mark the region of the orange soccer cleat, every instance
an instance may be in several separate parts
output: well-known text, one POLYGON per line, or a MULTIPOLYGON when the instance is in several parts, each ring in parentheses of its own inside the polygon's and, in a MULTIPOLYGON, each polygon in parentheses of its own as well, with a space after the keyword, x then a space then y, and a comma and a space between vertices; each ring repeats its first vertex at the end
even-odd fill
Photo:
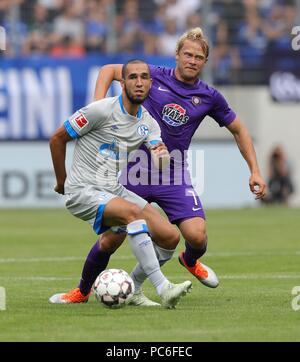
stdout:
POLYGON ((53 304, 66 304, 81 303, 85 303, 88 301, 90 293, 89 294, 85 296, 81 293, 79 288, 75 288, 66 293, 62 293, 56 294, 49 298, 49 302, 53 304))
POLYGON ((181 265, 182 265, 192 274, 203 284, 211 288, 215 288, 219 285, 219 281, 217 276, 213 270, 207 266, 202 263, 201 264, 198 260, 194 266, 190 267, 185 263, 184 256, 184 252, 180 252, 178 259, 181 265))

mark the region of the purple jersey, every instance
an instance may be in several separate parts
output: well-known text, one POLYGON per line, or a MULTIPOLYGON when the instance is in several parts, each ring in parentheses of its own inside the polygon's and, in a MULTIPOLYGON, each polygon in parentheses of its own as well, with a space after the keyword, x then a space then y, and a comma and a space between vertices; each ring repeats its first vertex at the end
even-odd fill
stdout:
POLYGON ((200 80, 192 85, 177 80, 174 69, 154 66, 150 65, 150 70, 153 83, 148 98, 144 101, 143 105, 160 125, 163 140, 170 152, 175 149, 182 151, 188 150, 191 140, 196 130, 206 115, 212 117, 221 127, 229 125, 236 117, 235 113, 230 109, 225 99, 217 90, 200 80))
MULTIPOLYGON (((149 95, 143 103, 143 105, 158 123, 161 129, 161 137, 168 149, 170 153, 175 150, 179 151, 180 157, 171 158, 171 183, 173 183, 180 166, 180 179, 184 173, 184 178, 188 180, 187 163, 187 152, 193 136, 196 130, 203 120, 207 115, 213 118, 221 127, 229 125, 236 117, 235 113, 231 110, 223 96, 217 90, 200 80, 192 85, 179 81, 175 76, 175 70, 171 68, 159 67, 150 65, 150 70, 153 81, 149 95)), ((148 164, 144 161, 139 163, 141 170, 151 170, 150 163, 150 155, 148 154, 148 164)), ((141 147, 145 153, 149 153, 145 147, 141 147)), ((134 165, 129 162, 128 171, 134 165)), ((123 179, 123 175, 120 181, 124 183, 123 179)))
MULTIPOLYGON (((172 156, 172 151, 179 152, 183 157, 171 159, 169 183, 164 183, 162 175, 158 174, 158 183, 153 182, 153 175, 159 171, 150 168, 150 155, 148 155, 148 163, 138 158, 136 163, 129 163, 127 172, 123 172, 120 181, 128 189, 136 193, 150 202, 156 202, 165 212, 171 222, 177 224, 186 219, 197 217, 205 218, 204 211, 199 197, 191 184, 186 158, 188 149, 192 138, 198 126, 207 115, 213 118, 221 127, 229 125, 236 117, 235 113, 230 109, 225 99, 217 90, 200 80, 192 85, 187 84, 176 79, 173 69, 151 65, 150 70, 153 83, 148 98, 144 101, 143 105, 158 123, 161 129, 161 137, 172 156), (135 183, 136 179, 130 176, 137 174, 140 181, 135 183), (144 174, 148 177, 139 177, 144 174), (177 184, 177 180, 183 181, 177 184)), ((144 147, 142 151, 149 152, 144 147)))

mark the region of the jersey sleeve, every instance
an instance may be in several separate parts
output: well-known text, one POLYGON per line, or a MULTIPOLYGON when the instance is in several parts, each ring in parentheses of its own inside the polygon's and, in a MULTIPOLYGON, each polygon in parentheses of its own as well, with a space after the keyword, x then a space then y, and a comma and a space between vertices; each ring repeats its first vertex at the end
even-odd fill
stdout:
POLYGON ((82 136, 95 129, 99 128, 107 118, 108 116, 107 112, 107 108, 100 101, 96 101, 84 107, 77 111, 64 122, 64 126, 69 135, 73 138, 77 138, 82 136))
POLYGON ((215 89, 213 89, 213 105, 211 110, 208 115, 214 119, 219 125, 220 127, 227 126, 232 122, 233 122, 236 117, 236 116, 235 112, 231 109, 222 94, 215 89))
POLYGON ((161 131, 159 125, 154 118, 152 118, 149 114, 149 131, 145 140, 144 141, 145 146, 148 148, 160 142, 162 142, 161 135, 161 131))

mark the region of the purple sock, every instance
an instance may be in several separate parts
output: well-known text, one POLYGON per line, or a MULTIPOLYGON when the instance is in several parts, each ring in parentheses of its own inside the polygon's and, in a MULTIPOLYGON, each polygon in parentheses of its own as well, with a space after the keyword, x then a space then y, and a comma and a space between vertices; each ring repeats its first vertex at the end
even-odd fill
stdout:
POLYGON ((186 248, 184 254, 184 260, 186 264, 190 267, 194 266, 196 262, 206 251, 207 247, 207 243, 204 244, 201 248, 197 249, 191 247, 187 241, 185 241, 185 244, 186 248))
POLYGON ((111 254, 111 253, 101 251, 100 243, 98 239, 97 241, 93 246, 90 251, 87 257, 83 268, 80 282, 78 287, 83 295, 87 295, 90 291, 95 280, 100 273, 105 270, 108 264, 111 254))

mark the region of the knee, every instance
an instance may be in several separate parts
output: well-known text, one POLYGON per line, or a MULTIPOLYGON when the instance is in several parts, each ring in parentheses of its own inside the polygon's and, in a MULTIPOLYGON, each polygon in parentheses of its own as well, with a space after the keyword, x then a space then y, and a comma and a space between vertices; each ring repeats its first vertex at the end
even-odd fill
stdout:
POLYGON ((101 238, 98 241, 101 251, 112 254, 117 250, 122 243, 125 238, 125 235, 124 237, 120 236, 119 238, 115 238, 113 233, 108 235, 102 234, 101 238))
POLYGON ((194 232, 189 235, 186 239, 191 246, 197 249, 204 248, 206 248, 207 244, 207 239, 208 241, 207 235, 205 230, 199 230, 196 232, 194 232))
POLYGON ((110 239, 106 237, 101 237, 98 241, 98 242, 100 246, 101 251, 105 253, 114 253, 117 248, 118 247, 115 247, 110 239))
POLYGON ((138 219, 142 219, 142 212, 141 208, 138 205, 131 203, 127 206, 126 213, 124 217, 124 224, 126 224, 126 225, 138 219))

